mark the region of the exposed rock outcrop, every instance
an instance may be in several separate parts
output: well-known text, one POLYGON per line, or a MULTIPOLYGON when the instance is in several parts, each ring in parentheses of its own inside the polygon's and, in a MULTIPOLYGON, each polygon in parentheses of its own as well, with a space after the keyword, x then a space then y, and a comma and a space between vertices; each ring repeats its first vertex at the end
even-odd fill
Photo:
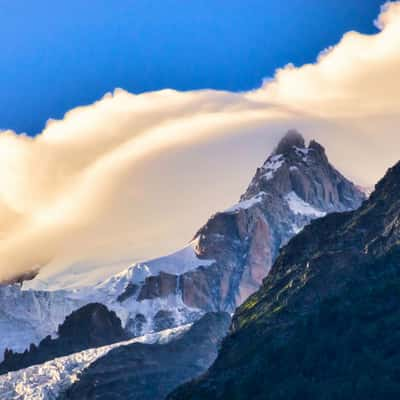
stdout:
POLYGON ((138 301, 147 300, 145 299, 163 298, 167 297, 172 294, 176 293, 177 289, 178 282, 177 275, 169 274, 162 271, 158 275, 154 276, 147 277, 143 285, 140 290, 138 297, 137 296, 138 301))

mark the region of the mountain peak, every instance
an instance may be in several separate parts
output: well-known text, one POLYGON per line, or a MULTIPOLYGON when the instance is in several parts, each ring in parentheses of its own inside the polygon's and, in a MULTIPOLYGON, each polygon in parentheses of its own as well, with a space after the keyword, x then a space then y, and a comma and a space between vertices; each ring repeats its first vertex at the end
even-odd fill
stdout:
POLYGON ((246 205, 249 206, 262 200, 263 193, 277 193, 281 196, 285 196, 293 192, 302 200, 323 212, 342 211, 357 208, 365 198, 364 194, 334 168, 330 163, 322 145, 312 139, 307 146, 303 137, 297 130, 289 130, 282 138, 275 149, 261 167, 257 169, 256 173, 245 193, 241 197, 241 201, 247 201, 246 205), (321 191, 321 184, 324 189, 321 191))
POLYGON ((325 154, 325 148, 319 143, 314 140, 311 140, 309 144, 309 148, 314 150, 322 154, 325 154))
POLYGON ((397 198, 397 196, 400 184, 400 162, 397 162, 393 167, 389 168, 385 175, 377 184, 375 188, 375 192, 371 196, 377 196, 383 193, 390 194, 397 198))
POLYGON ((284 154, 288 152, 294 147, 305 148, 305 141, 301 133, 294 129, 290 129, 280 141, 274 151, 274 154, 284 154))

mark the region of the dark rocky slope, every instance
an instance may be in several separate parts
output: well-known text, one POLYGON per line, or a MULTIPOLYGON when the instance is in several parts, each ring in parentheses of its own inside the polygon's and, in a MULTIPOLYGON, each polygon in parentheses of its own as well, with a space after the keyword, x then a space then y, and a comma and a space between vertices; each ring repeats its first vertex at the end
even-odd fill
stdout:
POLYGON ((122 399, 127 400, 153 400, 164 399, 169 392, 179 385, 203 373, 212 363, 216 357, 219 344, 228 331, 230 320, 229 313, 208 313, 192 326, 190 330, 177 339, 165 344, 144 344, 136 343, 114 349, 104 357, 98 360, 82 373, 78 381, 59 398, 66 400, 87 400, 91 399, 106 400, 122 399))
POLYGON ((11 350, 5 350, 4 359, 0 366, 0 374, 25 368, 35 364, 40 364, 49 360, 90 348, 102 346, 124 340, 128 338, 126 334, 122 328, 120 320, 113 311, 109 311, 104 305, 97 303, 91 303, 75 311, 66 318, 63 324, 58 327, 58 337, 53 339, 49 336, 43 339, 37 347, 33 343, 29 349, 22 353, 15 353, 11 350))
POLYGON ((260 290, 248 299, 237 311, 234 317, 231 333, 224 342, 218 358, 208 372, 200 379, 184 386, 168 397, 172 400, 185 399, 303 399, 397 399, 400 394, 400 220, 400 163, 388 171, 369 199, 356 211, 329 215, 312 223, 284 247, 260 290))

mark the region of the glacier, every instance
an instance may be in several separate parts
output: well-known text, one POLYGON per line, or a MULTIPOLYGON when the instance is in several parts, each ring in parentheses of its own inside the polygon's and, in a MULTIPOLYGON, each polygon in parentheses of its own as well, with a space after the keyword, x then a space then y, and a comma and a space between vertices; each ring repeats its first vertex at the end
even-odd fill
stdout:
POLYGON ((187 324, 177 328, 169 329, 155 333, 146 335, 122 342, 114 343, 114 344, 86 350, 66 356, 57 358, 42 364, 36 365, 14 372, 10 372, 0 376, 0 398, 10 400, 49 400, 56 399, 61 392, 66 389, 77 380, 80 373, 98 359, 117 347, 129 345, 133 343, 160 344, 166 343, 180 336, 191 328, 191 324, 187 324))

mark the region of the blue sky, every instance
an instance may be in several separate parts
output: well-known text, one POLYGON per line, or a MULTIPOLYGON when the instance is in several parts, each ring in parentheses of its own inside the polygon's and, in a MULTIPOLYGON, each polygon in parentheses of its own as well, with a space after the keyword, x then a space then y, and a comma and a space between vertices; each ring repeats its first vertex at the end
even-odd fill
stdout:
POLYGON ((198 0, 194 1, 182 0, 71 0, 67 1, 41 0, 34 1, 15 0, 2 3, 0 11, 0 84, 2 95, 0 99, 0 127, 33 134, 40 132, 48 118, 61 118, 65 112, 76 106, 91 103, 117 86, 136 93, 164 88, 183 90, 210 88, 240 91, 259 86, 263 77, 271 76, 276 68, 291 62, 297 65, 313 61, 320 50, 338 41, 343 33, 349 30, 371 33, 376 31, 373 22, 382 4, 382 0, 292 0, 285 2, 281 0, 198 0))

